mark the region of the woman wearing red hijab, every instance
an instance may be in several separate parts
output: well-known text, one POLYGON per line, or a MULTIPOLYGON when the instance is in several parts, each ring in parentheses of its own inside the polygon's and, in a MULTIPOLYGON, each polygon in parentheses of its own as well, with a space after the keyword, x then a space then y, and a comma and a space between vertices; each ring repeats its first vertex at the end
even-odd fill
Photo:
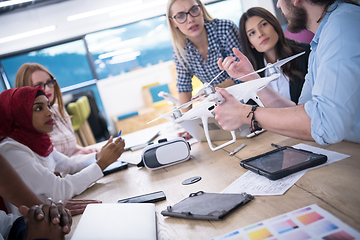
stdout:
MULTIPOLYGON (((99 153, 94 153, 86 155, 77 155, 70 158, 58 152, 54 149, 50 139, 48 133, 52 131, 54 122, 51 115, 50 104, 44 93, 40 87, 24 87, 3 91, 0 95, 0 152, 9 162, 32 191, 43 201, 50 196, 55 201, 61 200, 65 201, 82 192, 91 184, 103 176, 103 170, 109 165, 118 159, 123 152, 125 143, 121 138, 113 141, 112 136, 99 153), (54 172, 60 172, 64 177, 62 178, 54 175, 54 172)), ((12 206, 11 210, 16 213, 16 208, 12 206)))

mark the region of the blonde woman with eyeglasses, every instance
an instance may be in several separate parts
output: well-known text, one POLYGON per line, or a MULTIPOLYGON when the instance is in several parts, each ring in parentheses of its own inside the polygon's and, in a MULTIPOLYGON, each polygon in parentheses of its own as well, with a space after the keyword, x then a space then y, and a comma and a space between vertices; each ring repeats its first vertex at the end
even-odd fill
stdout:
MULTIPOLYGON (((192 94, 192 78, 194 75, 204 83, 209 82, 221 72, 217 64, 218 60, 229 55, 234 56, 232 49, 235 48, 241 49, 239 41, 239 32, 237 26, 232 21, 223 19, 213 19, 209 14, 200 0, 169 0, 167 7, 167 19, 172 37, 174 52, 174 60, 176 65, 177 77, 177 85, 180 104, 183 104, 191 100, 192 94)), ((219 77, 212 82, 211 86, 227 87, 241 82, 232 78, 224 71, 219 77)), ((190 107, 183 111, 189 111, 190 107)))
POLYGON ((87 154, 97 152, 99 149, 91 148, 85 148, 77 144, 75 135, 70 118, 65 109, 60 88, 54 76, 50 72, 50 71, 40 64, 36 63, 24 63, 19 69, 15 78, 15 87, 18 88, 25 86, 41 86, 50 102, 52 108, 54 123, 54 127, 53 131, 49 133, 53 145, 57 151, 69 157, 79 154, 87 154))

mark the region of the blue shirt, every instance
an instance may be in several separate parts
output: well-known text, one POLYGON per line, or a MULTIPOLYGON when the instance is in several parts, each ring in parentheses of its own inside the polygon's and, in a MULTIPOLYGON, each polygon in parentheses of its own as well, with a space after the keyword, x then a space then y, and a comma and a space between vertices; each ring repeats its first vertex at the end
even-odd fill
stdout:
POLYGON ((299 100, 299 104, 305 104, 305 110, 311 119, 311 135, 316 142, 323 145, 339 142, 345 140, 360 143, 360 32, 359 28, 360 18, 360 7, 352 4, 343 3, 338 1, 329 7, 328 11, 322 21, 311 43, 312 51, 309 58, 308 73, 305 78, 303 89, 299 100))
MULTIPOLYGON (((205 28, 207 32, 209 45, 208 47, 207 62, 206 62, 189 39, 186 39, 187 48, 185 49, 186 53, 186 57, 188 64, 185 63, 186 68, 183 67, 174 53, 174 60, 176 65, 177 77, 177 84, 178 92, 192 92, 193 89, 191 80, 194 74, 203 83, 209 82, 217 75, 221 72, 217 64, 219 58, 225 58, 228 56, 234 56, 232 49, 235 47, 241 50, 239 39, 239 32, 237 26, 232 21, 223 19, 215 19, 209 22, 205 21, 205 28)), ((241 83, 241 81, 233 79, 224 71, 217 79, 213 81, 211 85, 215 86, 221 83, 227 79, 232 79, 236 84, 241 83)))

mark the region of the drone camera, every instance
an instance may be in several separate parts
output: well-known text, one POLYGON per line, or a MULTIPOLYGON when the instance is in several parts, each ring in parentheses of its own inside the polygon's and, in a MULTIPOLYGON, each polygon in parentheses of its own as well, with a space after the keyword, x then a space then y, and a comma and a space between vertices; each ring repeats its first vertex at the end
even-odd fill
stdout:
POLYGON ((180 110, 178 110, 178 109, 174 111, 172 115, 172 118, 175 119, 179 118, 183 115, 180 110))
POLYGON ((215 93, 215 91, 213 87, 210 86, 204 89, 205 96, 207 96, 213 93, 215 93))

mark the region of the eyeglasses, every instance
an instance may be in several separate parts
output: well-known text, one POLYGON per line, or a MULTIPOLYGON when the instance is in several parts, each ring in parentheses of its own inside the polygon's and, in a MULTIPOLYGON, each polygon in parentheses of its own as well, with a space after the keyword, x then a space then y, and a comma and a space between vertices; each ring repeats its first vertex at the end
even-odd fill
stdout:
POLYGON ((198 17, 200 15, 201 11, 200 5, 194 5, 193 8, 192 6, 188 12, 180 12, 173 16, 170 17, 174 19, 180 24, 182 24, 186 22, 187 20, 187 15, 189 14, 193 17, 198 17))
POLYGON ((45 83, 40 83, 33 86, 34 87, 41 86, 43 90, 44 89, 45 91, 45 86, 49 87, 50 88, 54 88, 54 87, 57 83, 56 79, 55 78, 51 78, 53 79, 49 80, 45 83))

